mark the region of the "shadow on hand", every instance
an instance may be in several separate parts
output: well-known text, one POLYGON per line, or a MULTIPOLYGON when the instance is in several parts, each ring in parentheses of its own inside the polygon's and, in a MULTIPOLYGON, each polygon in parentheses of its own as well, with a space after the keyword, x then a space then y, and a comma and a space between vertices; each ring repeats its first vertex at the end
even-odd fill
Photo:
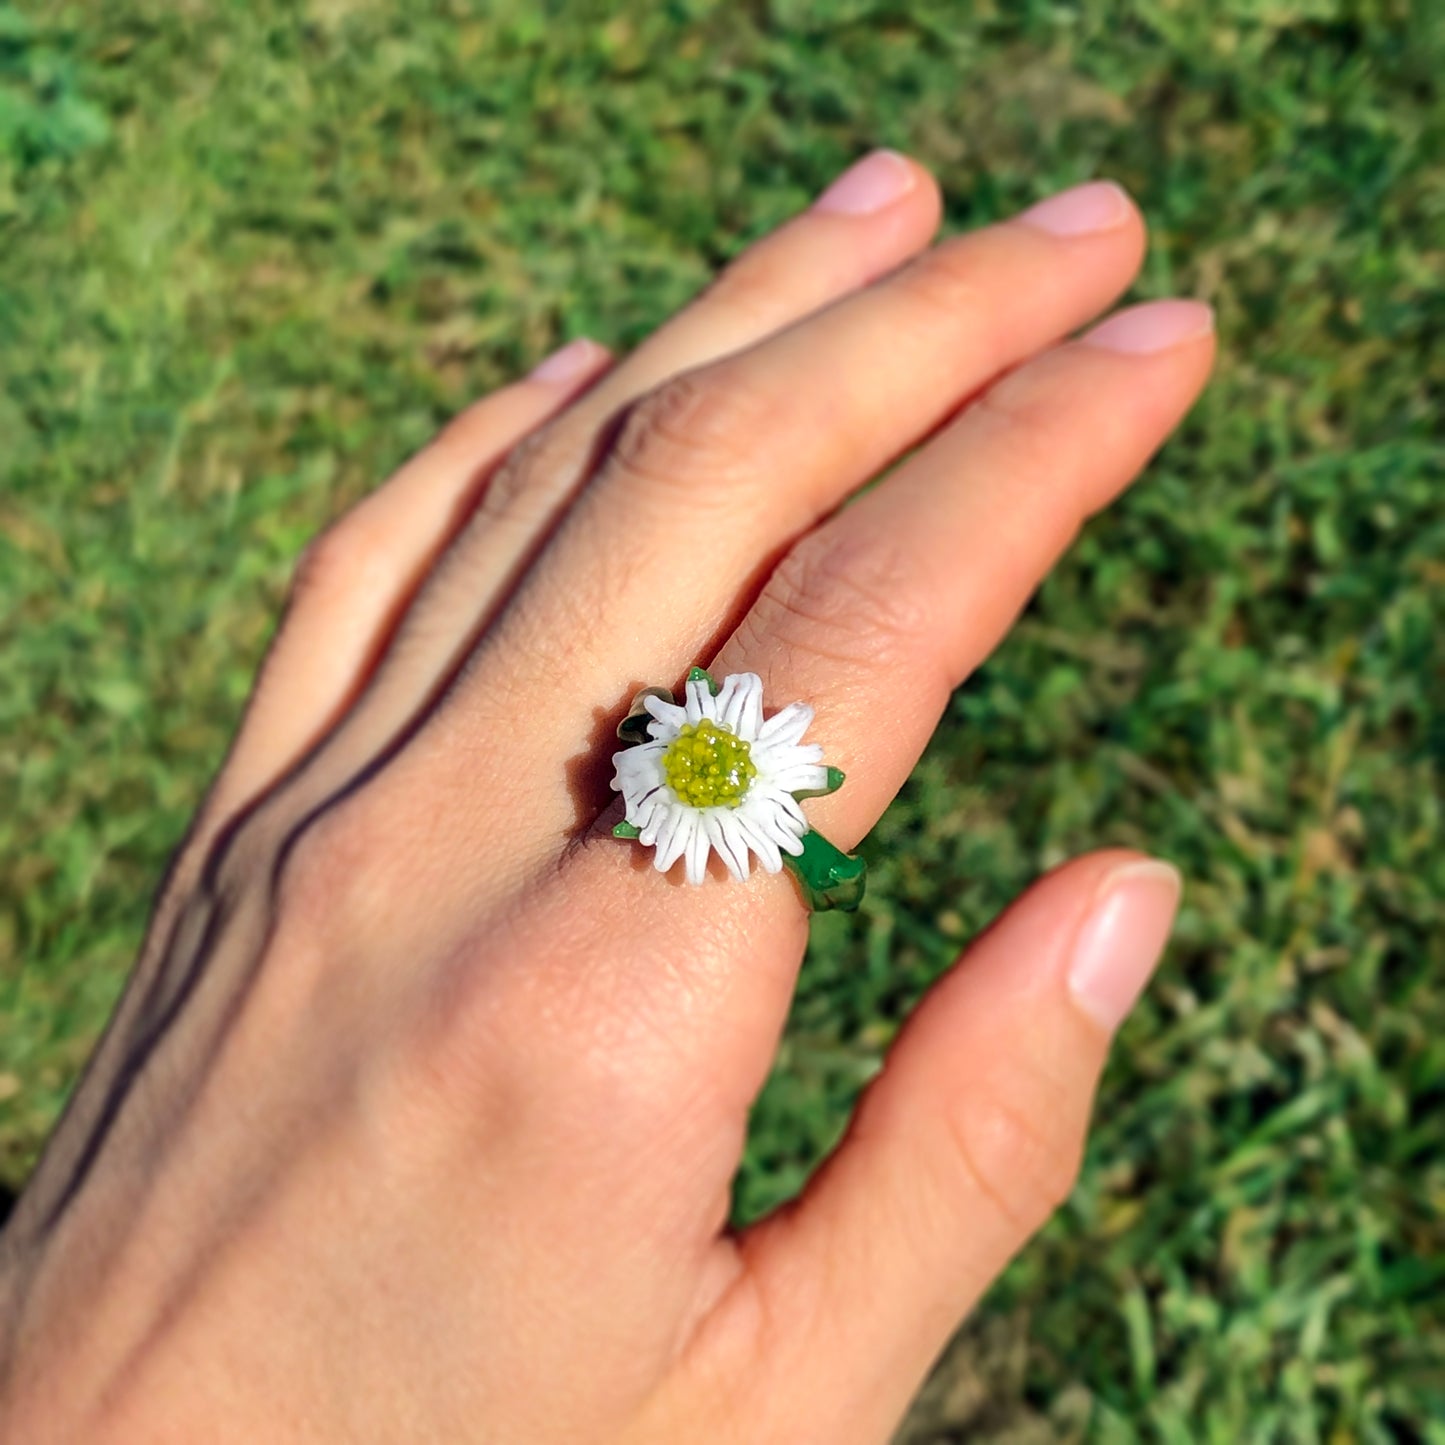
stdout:
POLYGON ((617 740, 616 729, 627 713, 634 695, 646 684, 636 683, 626 691, 626 700, 609 710, 593 708, 593 726, 588 735, 584 751, 567 760, 564 766, 568 788, 574 804, 573 838, 577 840, 585 836, 618 800, 610 785, 614 767, 613 756, 624 745, 617 740))

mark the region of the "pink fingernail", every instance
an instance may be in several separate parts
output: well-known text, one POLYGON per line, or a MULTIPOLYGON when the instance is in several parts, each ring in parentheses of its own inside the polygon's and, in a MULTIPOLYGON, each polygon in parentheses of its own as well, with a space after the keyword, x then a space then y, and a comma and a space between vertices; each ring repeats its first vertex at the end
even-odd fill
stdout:
POLYGON ((1147 303, 1127 309, 1108 318, 1083 336, 1082 340, 1090 345, 1125 354, 1153 354, 1209 334, 1214 328, 1214 314, 1211 307, 1199 301, 1171 299, 1147 303))
POLYGON ((839 176, 813 203, 812 209, 817 212, 850 215, 871 214, 895 202, 914 188, 917 183, 917 175, 912 165, 899 153, 889 150, 878 150, 867 155, 839 176))
POLYGON ((1128 219, 1133 209, 1126 192, 1113 181, 1095 181, 1080 185, 1043 200, 1021 213, 1017 219, 1021 222, 1059 237, 1076 237, 1117 227, 1128 219))
POLYGON ((1108 873, 1076 938, 1068 972, 1068 986, 1079 1005, 1111 1032, 1118 1028, 1137 1000, 1159 960, 1172 928, 1183 884, 1177 870, 1163 861, 1147 860, 1123 865, 1108 873))
POLYGON ((584 337, 576 339, 550 354, 529 373, 529 380, 550 385, 560 384, 574 380, 585 373, 595 369, 601 359, 602 348, 590 339, 584 337))

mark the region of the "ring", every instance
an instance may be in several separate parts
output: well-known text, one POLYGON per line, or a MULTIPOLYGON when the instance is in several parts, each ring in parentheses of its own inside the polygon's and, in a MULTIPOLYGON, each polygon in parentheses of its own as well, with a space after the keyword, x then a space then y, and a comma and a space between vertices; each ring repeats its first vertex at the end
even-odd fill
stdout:
POLYGON ((623 795, 626 819, 613 829, 614 836, 654 848, 654 867, 665 874, 682 858, 689 884, 702 884, 710 855, 715 851, 735 880, 747 879, 753 855, 769 874, 789 868, 810 911, 857 909, 866 886, 866 862, 837 848, 808 824, 800 803, 835 792, 845 782, 842 770, 824 765, 822 747, 802 742, 815 714, 811 705, 796 701, 764 720, 761 678, 751 673, 732 674, 717 683, 704 668, 694 666, 688 674, 683 704, 667 688, 649 687, 638 693, 616 734, 626 746, 614 755, 613 789, 623 795))

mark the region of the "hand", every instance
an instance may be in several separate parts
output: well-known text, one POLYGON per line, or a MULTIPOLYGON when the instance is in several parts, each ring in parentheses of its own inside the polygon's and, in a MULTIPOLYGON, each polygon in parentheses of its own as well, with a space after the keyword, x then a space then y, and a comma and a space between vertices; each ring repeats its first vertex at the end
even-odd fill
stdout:
POLYGON ((171 872, 130 987, 2 1242, 0 1436, 29 1441, 882 1441, 958 1320, 1070 1188, 1105 1047, 1163 947, 1178 889, 1170 869, 1125 853, 1095 854, 1049 875, 1003 915, 924 1001, 861 1103, 848 1138, 794 1206, 735 1236, 725 1224, 748 1111, 773 1055, 806 939, 806 915, 786 874, 690 887, 603 827, 615 725, 639 685, 677 681, 692 662, 762 675, 770 708, 804 698, 845 789, 808 807, 819 828, 844 847, 861 839, 909 773, 957 683, 990 651, 1079 526, 1135 475, 1203 385, 1213 354, 1207 310, 1181 301, 1136 308, 1069 342, 1132 281, 1144 250, 1138 213, 1112 186, 1075 190, 1015 220, 927 248, 940 212, 933 182, 911 161, 871 157, 811 209, 743 254, 707 292, 622 362, 583 342, 474 408, 311 547, 231 754, 171 872), (839 512, 848 494, 916 446, 884 483, 839 512))

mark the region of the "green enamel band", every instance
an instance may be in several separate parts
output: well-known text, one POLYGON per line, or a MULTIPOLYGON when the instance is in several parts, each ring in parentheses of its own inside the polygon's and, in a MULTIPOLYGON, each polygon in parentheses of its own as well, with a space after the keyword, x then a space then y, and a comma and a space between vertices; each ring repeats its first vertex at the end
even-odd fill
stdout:
POLYGON ((866 862, 862 858, 846 854, 815 830, 810 829, 801 839, 803 850, 800 856, 783 855, 784 864, 797 880, 804 902, 811 911, 855 911, 861 902, 866 888, 866 862))

